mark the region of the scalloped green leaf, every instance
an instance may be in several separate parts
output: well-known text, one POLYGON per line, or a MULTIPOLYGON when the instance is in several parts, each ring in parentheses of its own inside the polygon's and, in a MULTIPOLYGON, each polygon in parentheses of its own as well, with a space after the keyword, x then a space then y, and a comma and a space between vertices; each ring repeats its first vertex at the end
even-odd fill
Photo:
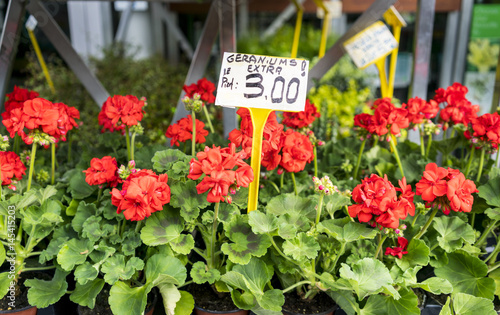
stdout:
POLYGON ((231 221, 224 225, 226 235, 233 243, 224 243, 221 247, 222 252, 227 255, 230 261, 237 264, 247 264, 253 256, 258 257, 265 255, 269 246, 272 246, 268 236, 255 234, 248 223, 248 216, 244 215, 238 215, 232 217, 231 221))
POLYGON ((141 230, 141 238, 144 243, 149 246, 156 246, 166 244, 178 238, 181 234, 184 228, 184 222, 179 216, 175 209, 171 209, 170 207, 166 207, 164 210, 153 213, 146 221, 145 226, 141 230))
POLYGON ((278 230, 278 234, 281 238, 285 239, 289 239, 294 238, 297 234, 297 227, 292 220, 291 216, 287 214, 283 215, 282 215, 277 218, 278 230))
POLYGON ((185 267, 180 260, 172 256, 168 256, 163 254, 156 254, 147 259, 147 264, 145 269, 147 282, 154 284, 163 280, 160 276, 165 275, 169 276, 173 279, 172 283, 176 285, 180 285, 184 284, 187 276, 187 272, 185 267))
POLYGON ((0 267, 3 264, 6 258, 6 253, 5 248, 3 244, 0 244, 0 267))
POLYGON ((81 233, 83 229, 83 225, 88 218, 92 216, 96 215, 97 211, 96 205, 92 203, 88 203, 88 205, 85 201, 81 201, 79 204, 75 215, 71 222, 71 224, 73 228, 76 232, 81 233))
POLYGON ((417 266, 425 266, 429 263, 430 259, 429 257, 430 253, 430 249, 425 243, 424 241, 417 239, 412 239, 408 245, 407 249, 408 253, 403 255, 402 259, 396 259, 396 264, 404 271, 410 268, 417 266))
MULTIPOLYGON (((231 219, 233 216, 240 215, 241 213, 237 206, 233 204, 224 203, 220 203, 219 207, 218 220, 223 223, 228 223, 231 219)), ((212 211, 212 215, 213 217, 213 213, 212 211)))
POLYGON ((110 292, 109 298, 108 300, 113 314, 128 315, 132 315, 143 314, 146 307, 147 301, 147 295, 150 289, 150 286, 133 287, 134 288, 129 287, 125 282, 118 281, 111 287, 110 292))
POLYGON ((286 214, 290 215, 290 223, 292 223, 296 226, 298 230, 303 231, 309 229, 311 220, 312 222, 315 218, 316 212, 315 208, 316 204, 309 198, 301 197, 294 194, 281 194, 271 199, 266 207, 266 213, 270 213, 278 216, 286 214))
POLYGON ((494 280, 490 278, 486 278, 488 271, 488 266, 478 258, 470 255, 462 251, 453 252, 448 254, 448 264, 435 269, 436 276, 448 280, 453 286, 453 292, 455 293, 459 292, 464 293, 471 294, 475 296, 487 298, 491 300, 494 298, 495 286, 494 280))
POLYGON ((125 263, 125 256, 118 254, 111 257, 105 261, 101 268, 101 272, 104 273, 104 279, 107 283, 111 285, 115 284, 119 280, 128 280, 133 276, 136 271, 141 271, 144 267, 144 262, 140 258, 136 257, 132 257, 125 263))
POLYGON ((472 227, 457 217, 442 216, 434 219, 433 228, 441 235, 437 237, 439 244, 445 251, 449 253, 453 251, 462 247, 464 243, 464 241, 470 244, 474 243, 475 239, 475 233, 472 227))
POLYGON ((66 215, 69 216, 74 216, 76 214, 78 206, 80 202, 79 200, 73 199, 72 199, 69 205, 66 209, 66 215))
POLYGON ((95 307, 95 302, 97 296, 104 286, 105 283, 103 279, 95 279, 85 284, 76 283, 74 290, 69 297, 71 301, 80 305, 88 307, 92 309, 95 307))
POLYGON ((420 283, 412 287, 418 287, 437 295, 444 294, 448 294, 452 293, 453 289, 453 287, 451 283, 447 280, 442 278, 436 277, 431 277, 420 283))
POLYGON ((363 239, 373 239, 377 234, 377 230, 369 227, 364 224, 353 222, 348 219, 331 219, 329 220, 325 220, 319 223, 317 228, 319 232, 328 234, 336 239, 340 242, 351 242, 363 239))
POLYGON ((86 259, 93 250, 94 243, 92 241, 88 240, 71 239, 65 244, 61 248, 57 256, 57 261, 65 271, 70 271, 77 265, 84 263, 86 259))
POLYGON ((309 236, 305 233, 301 232, 293 239, 287 240, 283 243, 283 252, 287 255, 293 257, 294 260, 304 262, 310 259, 314 259, 318 256, 318 252, 321 248, 313 236, 309 236))
POLYGON ((159 289, 162 296, 166 315, 174 315, 176 306, 178 302, 179 302, 181 298, 181 294, 175 285, 171 283, 163 283, 156 285, 159 289))
POLYGON ((498 207, 494 208, 489 208, 485 210, 485 214, 491 219, 494 220, 500 220, 500 208, 498 207))
POLYGON ((367 302, 361 311, 359 315, 385 315, 389 314, 394 315, 419 315, 421 312, 418 306, 418 299, 412 290, 408 290, 404 288, 399 290, 401 297, 397 300, 389 296, 381 295, 373 295, 369 297, 367 302))
POLYGON ((177 302, 174 313, 176 315, 189 315, 192 313, 195 304, 193 296, 188 292, 180 290, 181 297, 179 301, 177 302))
POLYGON ((347 315, 354 315, 359 314, 360 310, 359 306, 356 300, 351 291, 341 290, 328 290, 327 293, 340 307, 347 315))
POLYGON ((216 269, 209 269, 207 265, 201 261, 194 263, 191 270, 190 275, 194 283, 201 284, 208 282, 209 284, 213 284, 214 282, 219 280, 221 276, 220 271, 216 269))
POLYGON ((393 281, 389 271, 381 261, 370 258, 365 258, 350 266, 343 263, 339 271, 341 279, 346 279, 358 296, 360 300, 371 294, 375 294, 382 291, 385 286, 391 286, 393 281))
POLYGON ((171 191, 171 196, 170 205, 177 208, 181 209, 180 213, 184 220, 188 222, 193 222, 199 215, 200 209, 205 208, 210 205, 206 198, 206 194, 197 194, 196 181, 188 181, 186 182, 178 182, 174 184, 170 185, 171 191))
POLYGON ((331 215, 334 215, 335 212, 343 208, 343 207, 351 204, 351 198, 350 198, 339 193, 335 193, 332 195, 325 196, 324 201, 326 211, 331 215))
POLYGON ((489 180, 488 181, 488 182, 483 185, 479 186, 478 189, 479 190, 478 194, 481 198, 485 199, 487 204, 494 207, 500 207, 500 196, 498 193, 500 190, 500 177, 496 177, 489 180))
POLYGON ((105 222, 100 222, 104 219, 100 216, 91 216, 85 220, 82 225, 82 229, 81 233, 83 238, 87 238, 93 242, 97 242, 100 238, 105 237, 114 232, 114 226, 110 224, 106 224, 105 222))
POLYGON ((497 313, 494 309, 493 303, 488 299, 467 294, 461 293, 453 294, 452 299, 453 313, 450 309, 448 301, 447 304, 448 306, 443 307, 443 311, 439 314, 449 314, 472 315, 480 314, 483 315, 496 315, 497 313))
POLYGON ((496 286, 495 294, 496 296, 500 296, 500 269, 496 269, 494 270, 488 274, 488 277, 492 278, 495 282, 496 286))
POLYGON ((129 230, 124 233, 123 237, 123 241, 121 243, 123 255, 130 256, 135 254, 135 249, 142 245, 142 242, 139 234, 133 230, 129 230))
POLYGON ((270 234, 277 230, 278 226, 278 221, 274 215, 269 213, 266 214, 256 210, 249 213, 248 216, 249 220, 248 221, 251 227, 253 232, 257 234, 270 234))
POLYGON ((86 284, 90 281, 92 281, 97 277, 99 273, 99 269, 95 266, 90 264, 89 262, 86 262, 76 267, 74 274, 78 284, 82 285, 82 286, 86 284))
POLYGON ((194 247, 194 239, 192 235, 190 234, 180 234, 179 237, 173 240, 169 243, 173 251, 174 251, 179 254, 186 255, 188 255, 194 247))
POLYGON ((65 174, 65 178, 67 175, 69 179, 69 184, 67 190, 71 195, 73 199, 84 199, 92 195, 97 188, 96 186, 90 186, 85 180, 85 175, 82 171, 84 170, 78 169, 74 169, 69 171, 65 174))
POLYGON ((55 303, 65 294, 68 287, 68 283, 66 281, 66 276, 70 273, 64 271, 60 269, 56 269, 53 279, 48 281, 44 280, 36 279, 29 279, 25 281, 25 286, 30 288, 28 291, 28 300, 30 304, 38 307, 39 308, 44 308, 50 305, 55 303))
POLYGON ((102 239, 97 246, 94 246, 94 250, 91 252, 89 256, 91 260, 95 263, 99 264, 99 265, 103 263, 112 255, 116 252, 116 248, 111 246, 108 246, 106 242, 102 239))
POLYGON ((161 172, 165 172, 171 169, 174 163, 178 161, 182 161, 190 158, 186 154, 181 151, 177 149, 168 149, 156 152, 151 160, 153 163, 153 167, 156 171, 161 172))
POLYGON ((9 272, 2 272, 4 273, 0 273, 0 297, 2 298, 8 293, 11 280, 9 277, 9 272))

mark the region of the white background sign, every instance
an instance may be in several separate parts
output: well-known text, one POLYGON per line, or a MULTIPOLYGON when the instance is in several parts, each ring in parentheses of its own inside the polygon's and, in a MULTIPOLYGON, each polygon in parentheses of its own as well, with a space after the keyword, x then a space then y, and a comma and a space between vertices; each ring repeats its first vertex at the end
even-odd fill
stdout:
POLYGON ((222 63, 215 104, 228 107, 242 107, 263 108, 284 111, 303 111, 305 107, 307 88, 309 61, 302 59, 296 59, 225 52, 222 63))
POLYGON ((390 31, 384 23, 380 22, 374 24, 344 43, 344 47, 358 68, 363 69, 376 61, 392 52, 392 50, 398 47, 398 43, 390 31))

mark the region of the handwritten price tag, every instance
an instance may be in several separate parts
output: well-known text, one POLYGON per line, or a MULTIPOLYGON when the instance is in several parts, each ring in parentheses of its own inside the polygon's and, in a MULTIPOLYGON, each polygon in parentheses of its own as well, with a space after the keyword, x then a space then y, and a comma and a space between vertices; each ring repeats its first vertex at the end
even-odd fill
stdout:
POLYGON ((379 21, 359 33, 343 44, 347 52, 351 57, 357 67, 363 69, 391 53, 398 45, 398 43, 390 31, 384 23, 379 21))
POLYGON ((309 65, 308 60, 234 53, 225 52, 223 57, 215 104, 220 106, 258 108, 294 112, 303 111, 305 107, 307 88, 308 71, 309 65))

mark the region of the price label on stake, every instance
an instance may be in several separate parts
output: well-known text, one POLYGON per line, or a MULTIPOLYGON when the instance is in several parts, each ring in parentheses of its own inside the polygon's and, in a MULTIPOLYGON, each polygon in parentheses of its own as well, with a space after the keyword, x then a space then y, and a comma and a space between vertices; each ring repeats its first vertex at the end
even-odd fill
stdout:
POLYGON ((288 58, 232 53, 225 52, 223 58, 216 96, 215 105, 230 107, 245 107, 249 109, 252 119, 253 131, 251 165, 254 175, 254 180, 249 187, 248 211, 257 210, 260 175, 262 143, 264 126, 270 113, 274 110, 292 112, 299 112, 305 110, 309 62, 303 59, 288 58))

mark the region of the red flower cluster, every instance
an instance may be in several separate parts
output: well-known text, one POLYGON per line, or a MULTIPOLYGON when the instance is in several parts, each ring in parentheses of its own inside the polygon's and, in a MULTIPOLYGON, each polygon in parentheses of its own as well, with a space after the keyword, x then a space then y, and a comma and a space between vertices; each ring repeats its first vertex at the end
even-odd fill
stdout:
POLYGON ((387 180, 387 176, 382 178, 375 174, 363 179, 361 184, 356 186, 352 193, 353 200, 356 204, 349 206, 348 210, 350 217, 358 217, 359 222, 369 222, 374 226, 396 229, 399 227, 399 220, 406 218, 409 213, 412 217, 415 213, 415 206, 413 202, 414 193, 412 191, 411 186, 406 184, 406 178, 399 182, 400 188, 396 188, 387 180), (398 198, 397 191, 401 192, 398 198))
POLYGON ((402 237, 398 237, 398 245, 400 246, 394 247, 387 247, 386 250, 385 255, 391 255, 397 257, 401 259, 404 254, 408 254, 408 251, 406 251, 408 245, 408 241, 406 238, 402 237))
POLYGON ((228 148, 212 147, 214 148, 205 147, 204 151, 197 153, 197 159, 193 158, 190 163, 189 179, 196 180, 205 175, 202 180, 197 186, 197 191, 200 195, 208 190, 207 201, 216 203, 225 200, 230 203, 232 198, 227 197, 229 191, 234 190, 240 187, 248 187, 254 178, 253 170, 243 159, 245 152, 236 152, 235 144, 231 144, 228 148), (235 171, 233 169, 237 167, 235 171))
MULTIPOLYGON (((167 129, 165 136, 171 139, 171 145, 179 146, 181 144, 178 142, 184 142, 188 140, 192 140, 193 125, 192 118, 189 114, 187 117, 181 119, 175 124, 170 125, 167 129)), ((196 119, 196 136, 195 143, 203 143, 206 141, 205 136, 207 136, 209 132, 204 129, 205 125, 202 121, 196 119)))
POLYGON ((407 104, 403 104, 403 108, 407 108, 408 112, 408 118, 410 123, 415 125, 423 123, 425 119, 426 120, 436 117, 439 110, 439 103, 434 100, 431 100, 428 102, 418 97, 414 97, 416 98, 409 99, 407 104))
POLYGON ((305 167, 306 163, 312 162, 314 158, 314 148, 309 139, 309 137, 291 129, 288 129, 284 134, 283 144, 282 149, 282 158, 280 164, 286 171, 295 173, 302 171, 305 167))
POLYGON ((313 123, 316 118, 322 116, 317 110, 316 106, 308 100, 306 100, 305 110, 303 111, 294 113, 290 112, 283 112, 283 118, 282 123, 286 126, 297 129, 301 128, 306 127, 313 123))
POLYGON ((467 126, 472 119, 477 117, 480 107, 477 105, 472 105, 470 101, 467 100, 465 96, 468 92, 468 88, 456 82, 445 90, 441 88, 437 90, 434 99, 437 103, 445 103, 447 104, 445 108, 440 111, 440 120, 444 122, 443 129, 446 130, 450 124, 462 124, 467 126))
POLYGON ((6 127, 12 138, 17 134, 24 140, 27 145, 33 143, 33 138, 26 135, 24 128, 31 130, 38 130, 55 138, 56 141, 60 139, 65 141, 67 132, 79 125, 74 121, 80 117, 79 111, 73 107, 69 107, 62 103, 53 103, 42 98, 37 98, 25 101, 21 107, 13 109, 9 112, 2 113, 3 123, 6 127))
POLYGON ((170 201, 171 193, 168 184, 168 175, 164 174, 158 175, 150 170, 142 170, 128 176, 122 186, 122 191, 115 188, 111 191, 112 199, 112 204, 117 207, 117 213, 123 213, 127 220, 135 221, 139 221, 148 217, 154 212, 162 210, 164 205, 170 201))
POLYGON ((492 114, 488 113, 476 118, 471 119, 471 124, 472 130, 466 130, 464 134, 467 139, 475 138, 481 141, 481 142, 490 144, 493 148, 497 149, 500 142, 500 115, 496 112, 492 114))
MULTIPOLYGON (((279 165, 281 160, 280 151, 282 147, 283 130, 284 126, 278 122, 275 114, 273 111, 269 116, 264 127, 263 138, 261 164, 269 171, 274 169, 279 165)), ((241 147, 245 154, 244 159, 251 157, 253 127, 249 110, 245 108, 240 108, 237 112, 241 119, 240 129, 235 129, 230 132, 229 139, 236 147, 241 147)))
POLYGON ((4 111, 9 112, 13 109, 17 108, 21 108, 26 100, 30 100, 38 97, 39 95, 38 93, 34 91, 30 91, 26 89, 17 87, 18 86, 14 86, 14 90, 10 93, 5 96, 8 98, 4 105, 6 110, 4 111))
POLYGON ((421 180, 416 185, 416 194, 421 195, 423 200, 427 202, 427 207, 436 206, 443 209, 444 214, 449 215, 450 209, 456 212, 470 212, 472 207, 473 201, 472 193, 478 192, 474 182, 465 178, 464 174, 457 170, 449 168, 447 169, 439 167, 434 163, 427 164, 421 180))
POLYGON ((7 151, 0 151, 0 156, 1 178, 1 185, 9 185, 12 183, 12 179, 21 180, 23 175, 25 175, 26 168, 19 157, 15 152, 7 151))
POLYGON ((201 78, 203 79, 198 80, 196 84, 194 83, 188 86, 184 85, 183 89, 186 94, 189 98, 193 98, 195 94, 199 94, 202 101, 210 103, 215 103, 215 97, 213 93, 216 89, 214 84, 205 78, 201 78))
POLYGON ((102 185, 107 184, 107 187, 116 187, 117 184, 122 182, 119 176, 117 163, 115 157, 105 156, 101 159, 97 158, 93 158, 90 163, 90 167, 86 170, 82 171, 87 175, 85 181, 90 185, 102 185))
POLYGON ((375 134, 382 136, 390 132, 392 134, 396 136, 400 134, 400 130, 409 127, 408 111, 404 106, 400 108, 394 106, 391 102, 390 98, 383 98, 375 101, 372 107, 374 110, 374 115, 364 114, 355 115, 354 122, 355 126, 365 129, 371 134, 375 134))
POLYGON ((145 104, 144 100, 140 100, 136 97, 131 95, 122 96, 120 95, 116 95, 108 98, 103 105, 98 116, 99 125, 103 126, 102 133, 107 129, 111 132, 118 130, 123 130, 127 126, 131 126, 136 125, 142 120, 144 112, 143 108, 145 104))

